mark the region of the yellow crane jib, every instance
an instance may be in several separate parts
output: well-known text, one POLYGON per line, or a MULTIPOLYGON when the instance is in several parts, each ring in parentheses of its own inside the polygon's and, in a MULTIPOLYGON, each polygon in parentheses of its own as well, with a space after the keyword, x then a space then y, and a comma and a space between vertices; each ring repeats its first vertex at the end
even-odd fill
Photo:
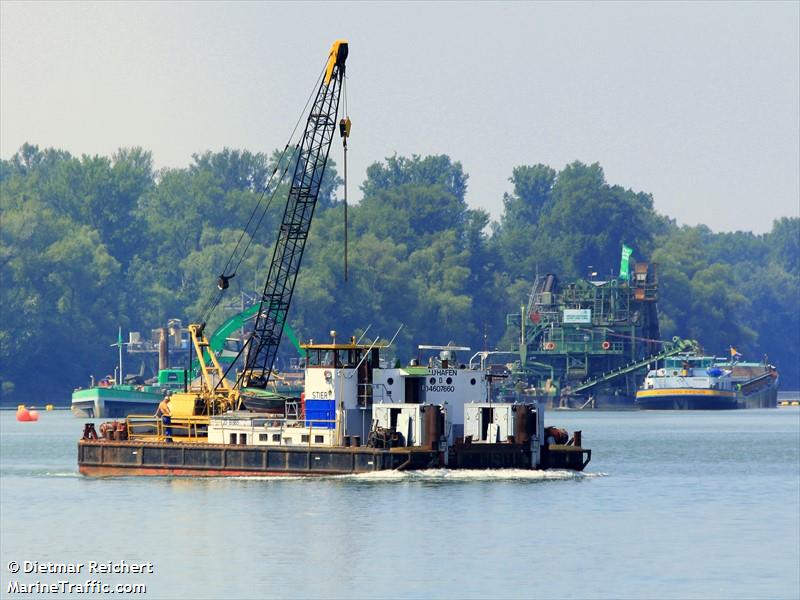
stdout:
POLYGON ((224 377, 224 372, 214 352, 210 350, 209 343, 204 334, 205 324, 191 324, 188 326, 192 344, 196 353, 201 374, 202 388, 204 395, 208 397, 216 395, 218 400, 225 404, 236 405, 238 398, 238 394, 228 379, 224 377), (205 361, 208 355, 209 362, 205 361), (207 354, 203 351, 209 350, 207 354))
POLYGON ((334 67, 338 66, 340 77, 344 75, 345 67, 345 62, 348 55, 348 42, 345 40, 338 40, 333 43, 330 51, 326 68, 324 82, 328 86, 333 75, 334 67))

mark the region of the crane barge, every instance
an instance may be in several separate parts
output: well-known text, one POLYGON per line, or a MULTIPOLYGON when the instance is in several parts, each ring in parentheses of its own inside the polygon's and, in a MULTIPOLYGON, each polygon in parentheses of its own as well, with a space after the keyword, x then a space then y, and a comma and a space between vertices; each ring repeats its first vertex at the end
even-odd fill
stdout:
MULTIPOLYGON (((387 368, 380 355, 387 347, 376 342, 338 341, 333 331, 331 343, 309 343, 300 345, 306 356, 303 403, 277 402, 278 411, 262 412, 247 410, 248 401, 264 398, 282 335, 337 123, 345 144, 351 126, 348 117, 336 122, 349 49, 347 41, 339 40, 332 45, 298 150, 298 157, 253 330, 244 347, 246 365, 234 381, 228 378, 205 336, 203 322, 188 327, 201 372, 198 386, 171 394, 171 417, 168 422, 148 415, 127 417, 124 422, 103 423, 99 436, 92 423, 86 423, 78 448, 79 471, 90 476, 121 475, 236 476, 347 474, 393 469, 406 470, 436 467, 463 468, 585 469, 592 452, 581 445, 581 433, 544 426, 544 409, 535 403, 496 403, 491 400, 489 373, 481 366, 465 365, 455 354, 470 349, 451 346, 420 346, 436 353, 423 368, 413 359, 408 365, 387 368)), ((222 292, 235 274, 221 274, 218 285, 222 292)))

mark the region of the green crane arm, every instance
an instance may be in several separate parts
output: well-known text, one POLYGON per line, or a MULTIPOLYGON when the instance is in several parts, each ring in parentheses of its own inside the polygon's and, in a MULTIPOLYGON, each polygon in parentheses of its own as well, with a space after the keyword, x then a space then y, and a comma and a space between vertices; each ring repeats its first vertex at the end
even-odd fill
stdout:
MULTIPOLYGON (((257 303, 226 320, 212 335, 210 339, 210 347, 217 355, 223 348, 226 340, 230 334, 240 328, 257 313, 259 307, 257 303)), ((298 340, 296 334, 288 323, 284 323, 284 333, 291 342, 297 351, 301 357, 303 353, 298 340)))
MULTIPOLYGON (((225 342, 233 332, 243 327, 246 322, 254 317, 258 310, 258 304, 256 304, 232 316, 222 323, 219 328, 214 331, 209 340, 209 346, 203 351, 207 361, 210 360, 208 353, 209 349, 218 357, 224 348, 225 342)), ((285 322, 284 327, 284 333, 297 351, 299 357, 305 356, 295 333, 289 324, 285 322)), ((192 369, 197 368, 199 363, 196 358, 192 362, 192 369)))

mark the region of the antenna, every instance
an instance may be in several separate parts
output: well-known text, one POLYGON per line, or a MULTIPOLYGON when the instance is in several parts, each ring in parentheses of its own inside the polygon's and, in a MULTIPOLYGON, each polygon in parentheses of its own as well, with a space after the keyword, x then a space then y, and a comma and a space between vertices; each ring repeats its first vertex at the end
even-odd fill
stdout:
POLYGON ((369 329, 371 328, 372 324, 369 324, 358 339, 356 343, 359 344, 366 334, 369 329))
POLYGON ((390 341, 386 348, 388 348, 392 345, 395 340, 397 336, 404 326, 405 325, 401 323, 400 327, 398 329, 390 341))

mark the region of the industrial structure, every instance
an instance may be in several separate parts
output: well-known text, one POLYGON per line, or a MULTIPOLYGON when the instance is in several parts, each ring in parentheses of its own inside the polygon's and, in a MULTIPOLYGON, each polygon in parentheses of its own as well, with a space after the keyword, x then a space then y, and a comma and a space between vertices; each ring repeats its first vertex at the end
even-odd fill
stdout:
POLYGON ((533 397, 539 401, 554 407, 634 406, 634 397, 648 370, 648 366, 668 356, 693 348, 695 343, 674 338, 670 343, 661 340, 657 309, 658 281, 656 263, 635 262, 630 276, 599 281, 582 279, 563 285, 554 274, 537 276, 526 304, 521 306, 520 312, 508 315, 507 324, 518 328, 518 343, 514 350, 519 357, 503 394, 533 397))

